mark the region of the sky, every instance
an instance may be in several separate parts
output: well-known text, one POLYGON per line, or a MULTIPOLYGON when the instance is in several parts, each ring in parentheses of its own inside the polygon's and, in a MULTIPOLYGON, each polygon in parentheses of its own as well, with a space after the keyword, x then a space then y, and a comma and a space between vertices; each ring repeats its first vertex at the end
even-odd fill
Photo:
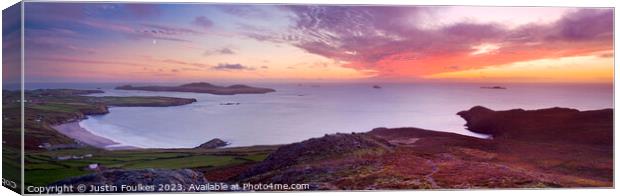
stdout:
POLYGON ((518 7, 432 6, 325 6, 305 5, 197 4, 67 3, 27 2, 25 8, 25 64, 26 80, 34 82, 118 82, 122 81, 151 82, 208 81, 383 81, 410 82, 429 81, 450 82, 534 82, 611 83, 613 79, 613 9, 605 8, 518 7))

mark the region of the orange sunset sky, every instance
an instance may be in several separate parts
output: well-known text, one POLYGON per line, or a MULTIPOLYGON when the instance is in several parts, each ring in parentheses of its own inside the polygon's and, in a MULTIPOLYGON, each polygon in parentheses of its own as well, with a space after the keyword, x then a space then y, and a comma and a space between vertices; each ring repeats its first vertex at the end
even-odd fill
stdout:
POLYGON ((40 82, 104 82, 141 81, 146 82, 199 81, 389 81, 528 82, 612 83, 613 79, 613 9, 597 8, 519 7, 484 7, 462 6, 424 7, 274 5, 194 4, 60 3, 45 3, 27 2, 25 8, 25 61, 27 81, 40 82))

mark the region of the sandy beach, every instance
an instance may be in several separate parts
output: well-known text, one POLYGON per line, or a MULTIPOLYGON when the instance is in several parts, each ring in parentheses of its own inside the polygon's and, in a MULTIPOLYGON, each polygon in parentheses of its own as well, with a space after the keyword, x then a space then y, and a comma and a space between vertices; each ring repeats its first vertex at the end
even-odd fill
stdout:
POLYGON ((85 129, 79 125, 79 122, 69 122, 71 123, 66 123, 59 125, 53 126, 54 129, 63 134, 69 137, 91 146, 108 150, 136 149, 138 147, 128 146, 119 146, 120 143, 114 141, 107 138, 96 135, 85 129))

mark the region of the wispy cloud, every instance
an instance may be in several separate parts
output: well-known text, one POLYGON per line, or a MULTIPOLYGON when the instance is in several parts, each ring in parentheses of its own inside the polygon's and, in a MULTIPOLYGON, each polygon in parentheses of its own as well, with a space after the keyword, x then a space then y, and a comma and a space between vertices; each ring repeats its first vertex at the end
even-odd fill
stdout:
POLYGON ((224 47, 219 49, 209 50, 205 51, 203 55, 205 56, 216 55, 231 55, 236 54, 236 52, 230 48, 224 47))
POLYGON ((191 40, 186 38, 186 36, 192 36, 201 35, 204 33, 193 29, 180 27, 176 27, 171 25, 153 24, 148 23, 136 24, 118 23, 101 20, 83 20, 78 22, 97 29, 98 29, 122 34, 131 39, 153 39, 170 41, 183 42, 192 42, 191 40))
POLYGON ((272 19, 271 16, 270 11, 265 11, 266 6, 254 5, 218 5, 217 8, 228 14, 235 16, 247 18, 248 17, 255 18, 268 19, 272 19))
POLYGON ((216 66, 212 67, 212 69, 217 70, 254 70, 256 69, 251 67, 245 66, 243 65, 238 63, 234 64, 228 63, 221 63, 216 66))
POLYGON ((86 64, 108 65, 119 65, 140 66, 145 66, 145 64, 126 61, 104 60, 99 60, 87 59, 72 57, 58 56, 55 56, 51 57, 32 57, 27 60, 40 61, 42 61, 47 63, 54 62, 62 62, 86 64))
POLYGON ((78 30, 80 34, 97 30, 109 35, 120 34, 129 39, 135 40, 148 39, 153 39, 180 42, 192 42, 188 36, 196 36, 205 34, 201 30, 188 27, 179 26, 178 24, 169 24, 153 22, 162 15, 162 11, 159 4, 96 4, 68 3, 66 4, 35 4, 29 5, 27 9, 30 14, 26 15, 28 22, 40 24, 34 28, 27 24, 27 28, 43 30, 44 29, 55 29, 78 30))
POLYGON ((141 30, 146 33, 150 33, 154 35, 200 35, 204 33, 202 32, 188 28, 178 27, 170 25, 152 24, 148 23, 144 23, 140 25, 146 28, 141 30))
POLYGON ((165 59, 161 60, 153 60, 155 61, 159 61, 165 63, 179 65, 185 65, 194 67, 199 68, 204 68, 209 67, 209 65, 204 63, 190 62, 179 60, 168 59, 165 59))
POLYGON ((202 28, 207 29, 211 28, 213 26, 213 22, 208 18, 205 16, 198 16, 200 17, 196 17, 192 23, 202 28))

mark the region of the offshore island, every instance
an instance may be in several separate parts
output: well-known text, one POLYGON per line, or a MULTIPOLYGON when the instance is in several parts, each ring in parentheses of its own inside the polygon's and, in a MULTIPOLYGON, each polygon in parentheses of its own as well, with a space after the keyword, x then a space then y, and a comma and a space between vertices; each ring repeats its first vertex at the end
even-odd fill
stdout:
MULTIPOLYGON (((215 138, 196 148, 146 149, 113 146, 116 142, 90 136, 76 122, 90 115, 105 115, 110 107, 171 107, 192 104, 196 99, 165 97, 95 97, 86 95, 104 92, 97 90, 47 89, 25 91, 25 152, 26 185, 57 185, 68 184, 105 185, 172 183, 187 185, 209 182, 232 183, 260 183, 309 184, 309 189, 332 190, 481 188, 597 187, 613 187, 613 109, 582 111, 565 108, 495 111, 479 105, 457 113, 467 122, 467 128, 473 132, 491 135, 493 139, 483 139, 451 133, 413 128, 378 128, 365 132, 328 134, 291 144, 238 147, 225 147, 225 142, 215 138), (152 176, 147 178, 135 176, 152 176)), ((10 147, 3 149, 5 154, 17 154, 19 147, 19 91, 3 91, 4 142, 10 147)), ((130 87, 166 91, 187 90, 189 86, 207 87, 206 82, 176 87, 130 87)), ((4 164, 4 171, 18 171, 19 165, 4 164)), ((243 93, 223 90, 216 93, 243 93)))
POLYGON ((193 83, 185 84, 177 86, 138 86, 126 85, 117 87, 114 89, 121 90, 131 90, 154 91, 177 92, 184 92, 205 93, 219 95, 251 94, 262 94, 266 93, 275 92, 275 89, 267 88, 255 87, 244 85, 239 84, 227 86, 219 86, 204 82, 193 83))

